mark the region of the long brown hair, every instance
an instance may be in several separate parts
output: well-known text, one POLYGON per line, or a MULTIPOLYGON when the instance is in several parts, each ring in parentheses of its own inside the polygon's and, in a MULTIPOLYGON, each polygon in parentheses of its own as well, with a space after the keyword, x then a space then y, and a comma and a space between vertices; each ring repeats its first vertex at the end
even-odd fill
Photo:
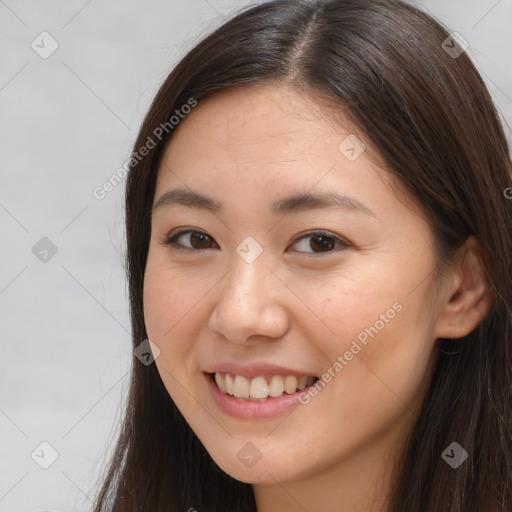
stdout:
MULTIPOLYGON (((197 44, 175 67, 161 86, 143 123, 134 148, 134 155, 152 138, 154 145, 143 158, 131 158, 126 189, 127 272, 134 348, 147 338, 143 310, 143 282, 151 230, 151 210, 158 167, 164 147, 172 138, 174 128, 168 124, 158 138, 154 131, 192 98, 199 102, 218 91, 257 82, 288 83, 330 99, 359 127, 409 193, 418 200, 430 220, 439 263, 446 264, 469 235, 475 235, 488 254, 486 271, 495 296, 490 314, 472 333, 460 340, 438 339, 439 357, 423 407, 397 469, 392 496, 392 512, 503 512, 512 510, 512 202, 505 197, 512 184, 511 160, 503 128, 485 84, 466 53, 457 56, 447 50, 454 47, 449 30, 420 10, 399 0, 274 0, 245 9, 197 44), (440 454, 455 440, 471 455, 456 471, 443 461, 440 454)), ((133 357, 130 388, 121 431, 106 477, 98 494, 94 512, 134 512, 256 512, 252 486, 229 477, 213 461, 170 398, 154 364, 146 366, 133 357)))

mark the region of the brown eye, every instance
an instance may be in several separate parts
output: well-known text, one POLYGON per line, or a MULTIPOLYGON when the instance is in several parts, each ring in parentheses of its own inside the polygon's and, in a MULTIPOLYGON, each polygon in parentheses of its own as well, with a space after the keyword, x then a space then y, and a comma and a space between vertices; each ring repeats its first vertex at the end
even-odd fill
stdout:
POLYGON ((196 231, 189 230, 187 231, 183 231, 174 235, 166 240, 163 244, 172 246, 179 250, 196 250, 209 249, 213 238, 205 233, 196 231), (181 243, 177 242, 181 239, 185 240, 187 241, 185 246, 181 243))
POLYGON ((334 235, 322 232, 314 232, 301 236, 292 246, 299 246, 299 252, 306 252, 319 253, 334 252, 339 248, 343 249, 349 247, 349 244, 342 239, 334 235))

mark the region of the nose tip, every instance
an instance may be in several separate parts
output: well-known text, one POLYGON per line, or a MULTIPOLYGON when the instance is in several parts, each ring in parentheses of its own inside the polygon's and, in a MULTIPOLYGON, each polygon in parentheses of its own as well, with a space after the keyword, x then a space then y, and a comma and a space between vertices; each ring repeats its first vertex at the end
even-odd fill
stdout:
POLYGON ((282 301, 282 293, 279 281, 266 265, 262 258, 258 258, 249 263, 240 257, 233 268, 227 275, 218 289, 214 307, 209 322, 210 329, 224 336, 227 340, 237 343, 246 343, 251 338, 279 338, 285 334, 288 329, 288 317, 282 301))
POLYGON ((234 343, 241 344, 245 344, 252 338, 269 338, 276 339, 282 337, 286 332, 286 322, 282 313, 272 306, 266 306, 261 309, 242 307, 235 311, 231 307, 216 308, 212 314, 210 324, 210 328, 214 331, 222 334, 224 338, 234 343))

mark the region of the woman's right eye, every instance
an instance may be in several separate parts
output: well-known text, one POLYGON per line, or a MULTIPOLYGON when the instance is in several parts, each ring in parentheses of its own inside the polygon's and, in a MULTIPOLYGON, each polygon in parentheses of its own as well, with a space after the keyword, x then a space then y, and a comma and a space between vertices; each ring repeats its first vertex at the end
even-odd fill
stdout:
POLYGON ((165 245, 181 251, 195 251, 209 249, 208 245, 209 241, 214 241, 214 239, 205 233, 191 230, 185 230, 187 231, 182 231, 167 238, 163 243, 165 245), (181 239, 186 240, 189 245, 185 246, 178 242, 181 239))

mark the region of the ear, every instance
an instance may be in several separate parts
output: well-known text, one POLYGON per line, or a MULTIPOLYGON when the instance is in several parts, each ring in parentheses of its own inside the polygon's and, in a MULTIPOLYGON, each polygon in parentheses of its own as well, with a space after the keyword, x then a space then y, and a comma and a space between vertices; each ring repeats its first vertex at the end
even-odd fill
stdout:
POLYGON ((493 297, 485 269, 485 255, 481 244, 476 237, 470 236, 458 251, 457 262, 449 271, 441 298, 440 309, 435 328, 435 338, 461 338, 472 332, 487 316, 492 306, 493 297))

